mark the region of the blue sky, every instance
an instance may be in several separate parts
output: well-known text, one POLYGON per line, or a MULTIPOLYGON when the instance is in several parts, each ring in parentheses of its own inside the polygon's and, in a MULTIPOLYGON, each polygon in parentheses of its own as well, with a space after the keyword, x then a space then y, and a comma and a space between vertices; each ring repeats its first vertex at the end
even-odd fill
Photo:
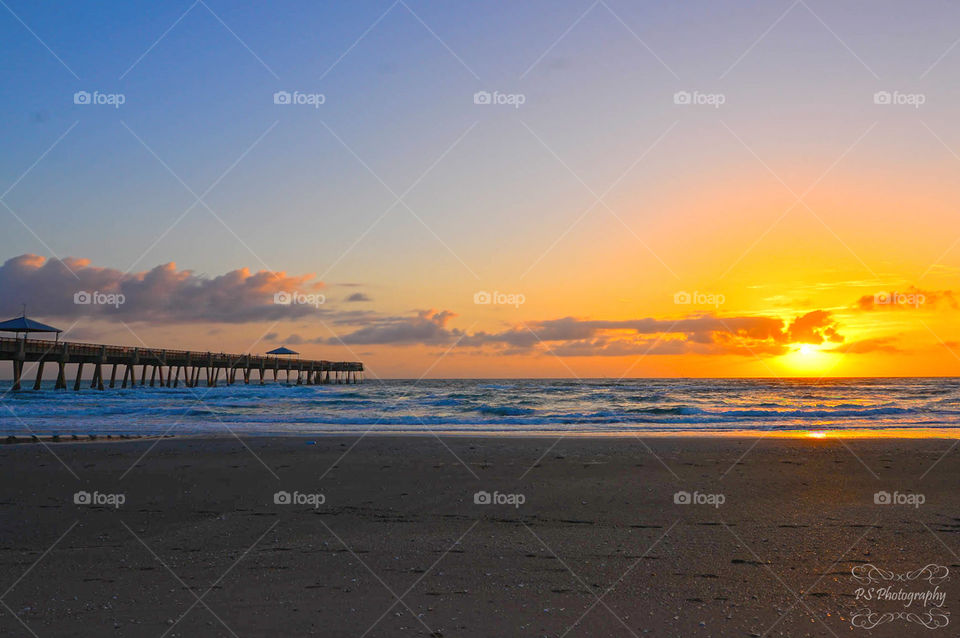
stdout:
MULTIPOLYGON (((78 80, 6 10, 0 16, 4 39, 6 97, 0 104, 6 142, 0 169, 9 184, 76 120, 79 125, 7 199, 15 209, 25 209, 36 233, 60 254, 91 255, 124 269, 194 200, 121 123, 121 119, 198 193, 203 191, 276 121, 277 125, 208 198, 241 237, 255 238, 262 259, 278 268, 322 270, 311 255, 292 258, 286 248, 334 250, 391 204, 391 195, 330 135, 325 122, 393 189, 400 193, 475 121, 478 125, 454 155, 410 199, 441 235, 482 263, 462 235, 478 232, 476 221, 509 223, 514 216, 498 212, 536 188, 542 192, 558 175, 532 137, 504 149, 502 141, 524 135, 515 113, 479 111, 468 100, 473 91, 486 88, 528 95, 522 117, 595 189, 609 183, 636 147, 656 137, 677 116, 662 96, 690 86, 727 91, 730 125, 750 121, 759 153, 767 133, 783 138, 782 119, 794 114, 822 119, 880 85, 844 44, 882 78, 902 87, 943 82, 948 64, 922 81, 917 76, 953 42, 948 3, 906 15, 896 4, 811 5, 845 42, 838 41, 814 16, 798 5, 723 80, 719 78, 791 4, 686 3, 675 7, 615 1, 592 8, 559 42, 555 41, 592 5, 586 2, 412 2, 406 6, 387 2, 196 4, 114 3, 45 5, 12 2, 8 5, 79 76, 78 80), (277 109, 270 99, 274 89, 323 92, 328 98, 322 109, 277 109), (74 89, 124 93, 128 101, 119 109, 91 109, 71 104, 74 89), (678 77, 662 66, 630 32, 637 34, 678 77), (633 121, 649 124, 634 135, 621 125, 633 121), (445 224, 454 205, 463 224, 445 224), (101 229, 111 227, 111 241, 104 243, 101 229), (349 48, 382 15, 381 19, 355 47, 349 48), (817 91, 831 91, 831 101, 823 101, 817 91), (520 166, 522 185, 510 178, 520 166), (535 68, 522 75, 555 43, 535 68)), ((171 259, 213 273, 249 260, 249 253, 201 207, 155 249, 147 263, 171 259)), ((33 237, 15 230, 0 242, 3 253, 42 249, 33 237)), ((699 160, 679 147, 657 155, 660 162, 695 166, 699 160)), ((397 231, 423 247, 435 240, 406 223, 397 231)))

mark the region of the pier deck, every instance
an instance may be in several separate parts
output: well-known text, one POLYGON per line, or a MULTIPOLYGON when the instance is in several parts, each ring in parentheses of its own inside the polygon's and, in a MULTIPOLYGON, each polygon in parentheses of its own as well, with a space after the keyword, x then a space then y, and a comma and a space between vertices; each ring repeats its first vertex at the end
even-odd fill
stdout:
POLYGON ((256 383, 263 384, 267 373, 272 372, 274 382, 282 371, 286 371, 286 381, 290 383, 292 373, 296 375, 295 384, 362 383, 364 368, 362 362, 338 362, 322 360, 282 358, 266 355, 237 354, 121 346, 75 342, 26 339, 0 338, 0 361, 13 361, 13 390, 21 390, 25 362, 37 363, 33 389, 39 390, 45 362, 57 365, 58 371, 55 389, 66 389, 66 364, 77 364, 74 390, 80 390, 84 365, 93 365, 93 372, 90 387, 102 390, 106 387, 116 387, 118 369, 122 368, 121 388, 147 385, 147 370, 151 369, 149 385, 154 386, 158 380, 161 387, 177 387, 182 382, 186 387, 217 386, 222 371, 225 384, 251 383, 252 372, 258 372, 256 383), (104 367, 111 366, 108 382, 104 382, 104 367), (137 377, 137 366, 142 374, 137 377))

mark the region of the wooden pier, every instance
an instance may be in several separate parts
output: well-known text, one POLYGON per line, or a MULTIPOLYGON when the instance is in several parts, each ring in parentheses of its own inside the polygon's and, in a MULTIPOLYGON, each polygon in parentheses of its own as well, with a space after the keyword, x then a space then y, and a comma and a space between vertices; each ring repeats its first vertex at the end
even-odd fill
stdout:
POLYGON ((80 390, 84 365, 93 365, 93 372, 90 387, 100 390, 120 384, 121 388, 147 385, 149 372, 149 386, 178 387, 217 386, 222 372, 224 382, 229 385, 239 383, 250 384, 254 372, 258 372, 256 383, 263 384, 271 370, 274 382, 285 371, 285 382, 301 385, 362 383, 364 370, 362 362, 335 362, 320 360, 296 359, 262 355, 220 353, 118 346, 60 341, 0 338, 0 361, 13 361, 13 390, 20 390, 24 382, 24 364, 31 361, 37 363, 33 390, 39 390, 45 363, 56 365, 58 370, 55 389, 62 390, 67 388, 66 364, 75 364, 77 368, 73 390, 80 390), (104 380, 107 370, 110 378, 104 380), (118 379, 118 370, 123 377, 118 379))

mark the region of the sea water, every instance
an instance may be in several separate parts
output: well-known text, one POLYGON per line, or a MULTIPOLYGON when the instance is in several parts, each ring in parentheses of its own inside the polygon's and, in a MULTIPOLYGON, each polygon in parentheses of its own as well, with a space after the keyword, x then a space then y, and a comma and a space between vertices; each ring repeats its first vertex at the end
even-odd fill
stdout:
POLYGON ((960 378, 847 378, 811 380, 799 379, 449 380, 369 380, 359 385, 296 386, 277 383, 188 388, 162 388, 55 390, 48 383, 39 391, 6 392, 0 399, 0 431, 5 435, 96 433, 160 434, 293 434, 423 432, 509 434, 706 434, 865 430, 870 432, 939 430, 944 435, 960 434, 960 378))

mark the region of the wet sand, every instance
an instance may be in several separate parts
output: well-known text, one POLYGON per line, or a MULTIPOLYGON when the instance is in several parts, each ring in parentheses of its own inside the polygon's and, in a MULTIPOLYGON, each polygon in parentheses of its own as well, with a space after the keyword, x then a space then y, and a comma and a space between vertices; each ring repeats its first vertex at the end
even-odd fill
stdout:
POLYGON ((853 626, 855 610, 930 612, 921 602, 858 601, 851 568, 872 564, 898 575, 932 564, 948 567, 952 578, 934 583, 921 573, 896 585, 909 591, 936 590, 945 595, 941 611, 960 613, 960 535, 959 453, 950 440, 839 440, 700 438, 508 438, 351 436, 316 438, 187 438, 0 446, 0 635, 79 636, 658 636, 957 636, 960 617, 933 631, 900 616, 869 630, 853 626), (875 504, 877 491, 899 494, 902 504, 875 504), (676 492, 688 492, 696 503, 676 503, 676 492), (475 503, 478 490, 500 503, 475 503))

